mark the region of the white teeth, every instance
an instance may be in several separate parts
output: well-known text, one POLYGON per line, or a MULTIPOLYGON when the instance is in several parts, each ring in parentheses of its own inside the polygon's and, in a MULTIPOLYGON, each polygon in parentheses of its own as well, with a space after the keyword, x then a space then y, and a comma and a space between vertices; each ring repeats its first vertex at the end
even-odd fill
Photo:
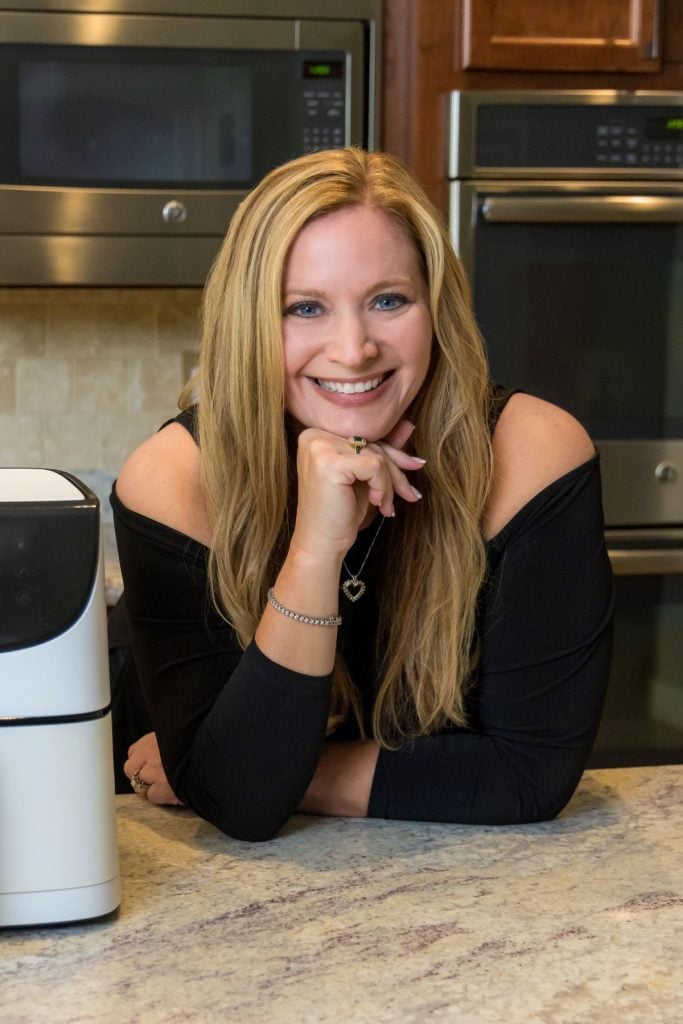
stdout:
POLYGON ((320 379, 316 379, 317 384, 326 390, 343 394, 349 394, 360 393, 376 389, 383 380, 383 376, 379 376, 359 383, 328 381, 320 379))

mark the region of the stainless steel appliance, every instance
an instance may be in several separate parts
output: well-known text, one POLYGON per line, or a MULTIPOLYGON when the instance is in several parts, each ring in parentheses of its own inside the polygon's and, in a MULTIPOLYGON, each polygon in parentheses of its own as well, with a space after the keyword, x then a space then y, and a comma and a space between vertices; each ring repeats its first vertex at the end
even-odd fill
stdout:
POLYGON ((235 0, 34 0, 23 4, 0 3, 0 285, 201 285, 234 210, 249 189, 272 167, 307 151, 353 144, 373 149, 379 132, 380 0, 235 0))
POLYGON ((36 925, 90 919, 112 912, 120 902, 120 885, 115 821, 111 721, 99 502, 94 494, 74 477, 48 469, 2 469, 0 478, 0 926, 36 925))
POLYGON ((451 235, 470 275, 478 320, 487 343, 494 378, 551 400, 573 412, 588 428, 600 448, 608 544, 618 583, 615 654, 606 712, 593 756, 596 764, 683 760, 683 430, 683 93, 584 91, 452 93, 449 161, 451 235))

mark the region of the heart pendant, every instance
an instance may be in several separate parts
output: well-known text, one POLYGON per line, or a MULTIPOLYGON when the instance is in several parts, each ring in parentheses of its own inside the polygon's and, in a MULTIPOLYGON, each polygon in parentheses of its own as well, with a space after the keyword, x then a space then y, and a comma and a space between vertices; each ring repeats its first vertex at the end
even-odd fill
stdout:
POLYGON ((342 590, 347 599, 353 603, 360 599, 366 590, 366 586, 364 582, 360 580, 347 579, 342 585, 342 590))

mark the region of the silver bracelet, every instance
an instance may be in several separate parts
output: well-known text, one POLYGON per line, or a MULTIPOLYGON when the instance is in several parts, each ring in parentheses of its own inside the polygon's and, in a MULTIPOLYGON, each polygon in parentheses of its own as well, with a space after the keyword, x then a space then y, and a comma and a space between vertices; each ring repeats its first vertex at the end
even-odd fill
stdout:
POLYGON ((270 588, 267 593, 268 602, 280 613, 287 617, 305 624, 320 626, 341 626, 343 618, 339 615, 333 615, 325 617, 313 617, 302 614, 287 608, 278 602, 274 595, 273 588, 270 588))

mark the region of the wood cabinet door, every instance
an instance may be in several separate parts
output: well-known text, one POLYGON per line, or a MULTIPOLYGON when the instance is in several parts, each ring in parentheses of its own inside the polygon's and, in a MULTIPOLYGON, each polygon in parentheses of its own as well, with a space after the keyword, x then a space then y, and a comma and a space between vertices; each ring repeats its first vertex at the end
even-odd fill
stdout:
POLYGON ((659 0, 463 0, 463 66, 467 68, 529 70, 604 71, 656 71, 660 68, 659 49, 659 0))

